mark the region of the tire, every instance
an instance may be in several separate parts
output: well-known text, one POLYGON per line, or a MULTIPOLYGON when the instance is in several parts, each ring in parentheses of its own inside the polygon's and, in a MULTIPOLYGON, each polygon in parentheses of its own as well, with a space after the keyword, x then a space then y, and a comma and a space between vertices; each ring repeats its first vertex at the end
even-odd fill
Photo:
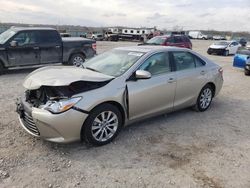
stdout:
POLYGON ((246 76, 249 76, 250 74, 250 70, 248 70, 245 68, 244 72, 246 76))
POLYGON ((122 117, 121 113, 118 108, 113 105, 109 104, 104 104, 102 105, 97 107, 93 110, 91 112, 89 116, 84 123, 81 135, 83 140, 84 140, 88 143, 97 146, 101 146, 109 143, 113 141, 114 139, 119 133, 121 129, 122 125, 122 117), (103 118, 104 115, 104 120, 103 118), (107 121, 109 120, 110 122, 107 121))
POLYGON ((70 58, 69 63, 68 61, 68 65, 73 65, 77 67, 81 66, 85 61, 85 56, 79 53, 75 54, 73 54, 70 58))
POLYGON ((213 96, 213 92, 214 92, 212 87, 208 84, 205 86, 204 86, 200 92, 200 93, 197 99, 196 104, 194 107, 194 109, 198 112, 203 112, 207 110, 210 106, 212 102, 213 96))
POLYGON ((5 69, 2 63, 0 61, 0 75, 4 74, 5 69))
POLYGON ((225 50, 223 54, 224 56, 228 56, 229 55, 229 51, 227 50, 225 50))

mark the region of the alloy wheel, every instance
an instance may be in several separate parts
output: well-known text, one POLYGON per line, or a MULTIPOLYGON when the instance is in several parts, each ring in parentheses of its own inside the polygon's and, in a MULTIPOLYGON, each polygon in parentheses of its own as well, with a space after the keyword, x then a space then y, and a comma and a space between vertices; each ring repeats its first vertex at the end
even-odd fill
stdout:
POLYGON ((91 129, 92 135, 94 138, 96 140, 100 142, 104 142, 108 140, 114 136, 118 128, 119 124, 118 118, 116 114, 114 112, 110 111, 105 111, 103 112, 102 112, 98 115, 96 117, 93 122, 91 129))
POLYGON ((78 56, 74 57, 73 61, 73 65, 77 67, 81 66, 84 62, 84 59, 82 57, 78 56))
POLYGON ((203 110, 204 109, 208 108, 212 100, 212 92, 210 88, 206 88, 206 90, 205 88, 201 94, 200 99, 200 106, 203 110))

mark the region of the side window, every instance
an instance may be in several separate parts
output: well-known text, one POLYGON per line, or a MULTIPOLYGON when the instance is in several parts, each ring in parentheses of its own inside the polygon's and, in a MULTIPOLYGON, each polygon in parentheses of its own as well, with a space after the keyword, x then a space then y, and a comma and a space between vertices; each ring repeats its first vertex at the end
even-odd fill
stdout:
POLYGON ((156 75, 164 73, 171 72, 171 68, 169 60, 169 56, 168 53, 162 53, 164 52, 156 54, 153 55, 144 62, 139 68, 139 70, 143 70, 148 71, 153 75, 156 75))
POLYGON ((236 42, 234 42, 230 45, 235 46, 239 44, 236 42))
POLYGON ((60 40, 59 36, 57 32, 52 30, 53 31, 40 31, 40 39, 41 41, 39 42, 44 43, 58 43, 60 40))
POLYGON ((174 38, 172 37, 168 37, 170 38, 167 38, 166 42, 170 43, 174 43, 174 38))
POLYGON ((188 69, 192 69, 195 68, 195 61, 193 55, 187 52, 173 52, 173 56, 175 63, 177 72, 178 71, 184 70, 188 69))
POLYGON ((174 37, 174 43, 182 43, 183 42, 181 37, 174 37))
POLYGON ((203 60, 198 57, 194 55, 193 54, 195 61, 196 68, 197 67, 201 67, 206 65, 206 64, 203 60))
POLYGON ((28 31, 26 32, 21 32, 16 35, 13 39, 15 41, 17 41, 19 46, 29 45, 31 44, 35 44, 37 42, 36 33, 35 31, 28 31))

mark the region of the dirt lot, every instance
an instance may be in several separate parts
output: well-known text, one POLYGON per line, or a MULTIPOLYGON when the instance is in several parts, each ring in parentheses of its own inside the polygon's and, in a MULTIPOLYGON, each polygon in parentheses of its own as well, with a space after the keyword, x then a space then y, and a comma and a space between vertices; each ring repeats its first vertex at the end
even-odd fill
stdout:
MULTIPOLYGON (((19 125, 15 108, 15 100, 24 90, 21 84, 24 78, 32 70, 12 71, 0 77, 0 162, 0 187, 193 187, 213 187, 217 188, 228 187, 250 187, 250 110, 249 92, 250 88, 250 77, 246 77, 242 71, 232 67, 232 57, 208 56, 224 67, 224 85, 220 94, 214 101, 210 109, 203 113, 198 113, 188 109, 154 118, 126 127, 112 144, 97 148, 89 147, 81 143, 76 143, 65 145, 54 144, 29 136, 19 125)), ((136 43, 124 42, 98 42, 98 51, 101 52, 119 46, 137 45, 136 43)), ((194 50, 206 56, 206 50, 211 41, 193 41, 194 50)))

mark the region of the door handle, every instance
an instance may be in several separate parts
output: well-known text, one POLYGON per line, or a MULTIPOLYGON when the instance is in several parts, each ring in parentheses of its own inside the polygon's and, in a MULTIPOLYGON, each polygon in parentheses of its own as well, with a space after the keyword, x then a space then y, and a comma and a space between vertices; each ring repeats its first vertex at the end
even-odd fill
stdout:
POLYGON ((202 75, 205 75, 206 73, 207 72, 203 70, 199 73, 202 75))
POLYGON ((34 50, 39 50, 41 48, 37 47, 33 47, 34 50))
POLYGON ((55 46, 55 48, 60 48, 62 46, 55 46))
POLYGON ((168 81, 168 83, 172 83, 176 81, 175 80, 174 78, 169 78, 168 81))

